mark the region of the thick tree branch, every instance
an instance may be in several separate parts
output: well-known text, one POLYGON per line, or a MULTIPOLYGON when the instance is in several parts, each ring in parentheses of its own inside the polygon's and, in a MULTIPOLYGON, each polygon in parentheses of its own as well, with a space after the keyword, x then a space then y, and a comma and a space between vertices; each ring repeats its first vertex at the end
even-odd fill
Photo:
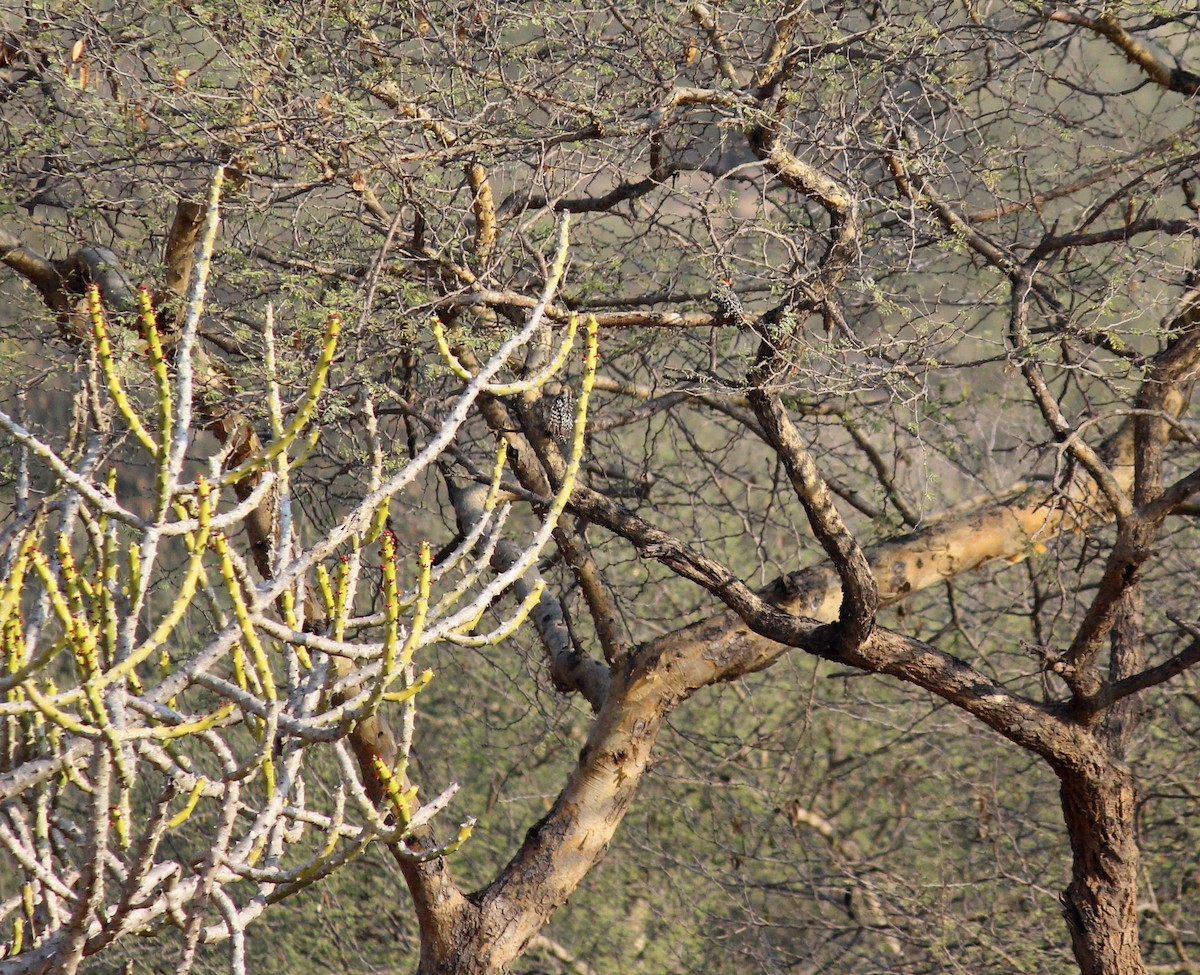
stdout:
POLYGON ((1200 94, 1200 76, 1179 66, 1170 67, 1162 62, 1149 47, 1126 31, 1112 13, 1105 11, 1095 18, 1069 11, 1054 11, 1044 15, 1050 21, 1083 27, 1106 39, 1125 56, 1128 61, 1141 69, 1144 74, 1161 87, 1187 95, 1200 94))
POLYGON ((839 612, 839 626, 848 644, 857 645, 866 640, 874 626, 879 594, 871 569, 862 550, 837 511, 828 488, 777 396, 752 386, 747 394, 768 438, 781 460, 798 498, 804 507, 815 536, 832 562, 841 580, 843 597, 839 612))
POLYGON ((858 257, 861 231, 861 218, 857 200, 843 184, 823 170, 799 158, 781 144, 775 132, 767 126, 759 125, 750 130, 748 137, 752 150, 786 186, 818 203, 830 216, 829 240, 815 277, 793 288, 798 294, 791 304, 804 308, 817 308, 825 303, 858 257))
MULTIPOLYGON (((1077 697, 1077 703, 1087 714, 1094 714, 1090 704, 1102 694, 1103 679, 1094 665, 1104 639, 1111 631, 1122 595, 1138 583, 1141 566, 1151 554, 1154 537, 1171 507, 1160 503, 1163 452, 1170 435, 1170 418, 1181 416, 1189 401, 1188 389, 1200 366, 1200 291, 1194 290, 1186 294, 1164 331, 1174 336, 1165 349, 1153 358, 1135 400, 1136 409, 1104 451, 1113 455, 1118 438, 1127 445, 1128 456, 1116 455, 1123 479, 1133 483, 1121 486, 1122 494, 1133 493, 1140 507, 1136 512, 1131 508, 1118 522, 1118 534, 1095 595, 1065 657, 1069 666, 1066 674, 1077 697)), ((1110 678, 1127 679, 1140 667, 1140 660, 1133 660, 1110 678)))
POLYGON ((177 205, 165 246, 164 261, 165 270, 164 287, 167 292, 180 296, 185 294, 189 285, 195 248, 204 219, 204 208, 197 202, 182 200, 177 205))
POLYGON ((708 4, 694 1, 691 5, 691 15, 694 22, 704 30, 708 38, 719 72, 735 88, 741 87, 741 80, 728 55, 724 37, 717 23, 715 14, 708 4))
POLYGON ((1192 635, 1197 638, 1182 651, 1162 663, 1136 674, 1107 685, 1091 700, 1084 703, 1090 711, 1099 712, 1128 697, 1164 683, 1200 663, 1200 638, 1192 627, 1192 635))
POLYGON ((23 245, 20 238, 4 230, 0 230, 0 260, 32 284, 38 291, 47 305, 56 312, 64 312, 71 304, 63 292, 64 280, 55 264, 23 245))

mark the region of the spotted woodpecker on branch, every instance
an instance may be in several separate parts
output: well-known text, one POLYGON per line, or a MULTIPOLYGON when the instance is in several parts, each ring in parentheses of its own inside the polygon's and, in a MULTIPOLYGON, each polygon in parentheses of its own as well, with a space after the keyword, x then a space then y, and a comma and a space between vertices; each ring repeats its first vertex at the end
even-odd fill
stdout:
POLYGON ((551 404, 546 415, 546 428, 549 435, 562 446, 566 446, 573 438, 575 421, 574 404, 572 394, 568 388, 563 387, 551 404))
POLYGON ((748 323, 746 314, 741 299, 733 289, 729 277, 720 277, 710 296, 716 305, 717 315, 717 323, 721 325, 733 324, 739 327, 745 327, 748 323))

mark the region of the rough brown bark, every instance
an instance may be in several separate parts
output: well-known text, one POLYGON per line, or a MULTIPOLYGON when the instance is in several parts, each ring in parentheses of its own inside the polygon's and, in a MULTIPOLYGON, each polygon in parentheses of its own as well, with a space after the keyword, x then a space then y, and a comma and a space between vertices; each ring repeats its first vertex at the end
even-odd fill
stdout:
POLYGON ((506 972, 543 925, 566 900, 602 856, 635 795, 663 720, 687 692, 682 676, 653 657, 615 675, 608 699, 596 720, 572 774, 550 811, 530 829, 519 851, 490 885, 471 897, 480 908, 479 926, 446 964, 460 967, 425 968, 423 959, 421 975, 452 972, 456 975, 479 975, 506 972))
POLYGON ((1071 936, 1073 950, 1082 975, 1140 975, 1145 971, 1139 946, 1136 901, 1139 855, 1134 836, 1135 789, 1129 769, 1122 763, 1096 758, 1086 770, 1059 770, 1061 803, 1072 847, 1072 879, 1062 896, 1063 911, 1071 936))

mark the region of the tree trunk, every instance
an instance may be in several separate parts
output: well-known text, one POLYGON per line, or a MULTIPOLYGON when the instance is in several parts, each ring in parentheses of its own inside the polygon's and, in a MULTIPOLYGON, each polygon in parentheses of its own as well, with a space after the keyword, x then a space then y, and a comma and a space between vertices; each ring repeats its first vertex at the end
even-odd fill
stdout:
POLYGON ((1082 975, 1144 975, 1145 969, 1140 955, 1136 901, 1139 854, 1135 841, 1133 821, 1136 793, 1131 772, 1123 763, 1109 762, 1083 770, 1059 770, 1062 806, 1072 848, 1072 880, 1062 896, 1065 918, 1071 933, 1073 949, 1082 975))

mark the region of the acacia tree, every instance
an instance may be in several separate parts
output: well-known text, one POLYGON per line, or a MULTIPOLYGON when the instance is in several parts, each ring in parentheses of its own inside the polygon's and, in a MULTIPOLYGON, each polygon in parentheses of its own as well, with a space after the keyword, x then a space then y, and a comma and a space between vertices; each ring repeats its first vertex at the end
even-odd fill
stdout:
MULTIPOLYGON (((473 374, 535 315, 565 326, 578 311, 594 316, 604 354, 584 469, 552 534, 573 614, 547 601, 539 630, 545 675, 591 711, 585 744, 550 808, 478 892, 462 891, 444 858, 400 860, 420 927, 422 972, 507 971, 597 864, 635 801, 668 718, 709 701, 712 691, 803 652, 847 669, 896 678, 933 694, 1036 760, 1057 779, 1071 866, 1061 906, 1081 972, 1142 973, 1146 954, 1187 967, 1194 937, 1161 921, 1169 948, 1139 938, 1138 762, 1155 757, 1146 742, 1169 736, 1140 705, 1168 684, 1187 688, 1200 645, 1191 588, 1195 436, 1186 418, 1199 351, 1194 255, 1197 76, 1183 59, 1198 19, 1194 11, 1034 4, 720 5, 426 5, 400 11, 345 1, 304 17, 217 4, 178 10, 146 5, 13 18, 3 50, 10 156, 5 261, 66 318, 98 244, 116 244, 123 276, 148 268, 156 245, 187 251, 186 214, 206 162, 224 162, 234 179, 218 305, 202 332, 246 390, 255 388, 257 335, 238 329, 267 295, 288 299, 300 327, 334 302, 362 312, 346 359, 331 375, 335 405, 369 393, 411 458, 435 441, 429 404, 473 374), (558 296, 543 302, 549 239, 563 214, 575 214, 570 266, 558 296), (44 251, 72 236, 89 244, 54 262, 44 251), (168 215, 155 204, 158 193, 183 200, 168 215)), ((570 471, 537 381, 513 399, 482 391, 444 464, 446 499, 465 533, 495 439, 509 444, 501 489, 542 525, 570 471)), ((504 364, 518 376, 542 376, 553 350, 548 333, 504 364)), ((330 437, 325 459, 350 477, 358 464, 348 441, 330 437)), ((868 929, 886 928, 887 902, 864 884, 868 929)), ((800 803, 788 815, 836 838, 838 827, 800 803)), ((223 436, 240 443, 255 414, 245 403, 223 436)), ((843 859, 862 859, 849 837, 834 843, 843 859)), ((490 558, 501 573, 514 556, 498 547, 490 558)), ((336 405, 321 420, 330 432, 342 422, 336 405)))

